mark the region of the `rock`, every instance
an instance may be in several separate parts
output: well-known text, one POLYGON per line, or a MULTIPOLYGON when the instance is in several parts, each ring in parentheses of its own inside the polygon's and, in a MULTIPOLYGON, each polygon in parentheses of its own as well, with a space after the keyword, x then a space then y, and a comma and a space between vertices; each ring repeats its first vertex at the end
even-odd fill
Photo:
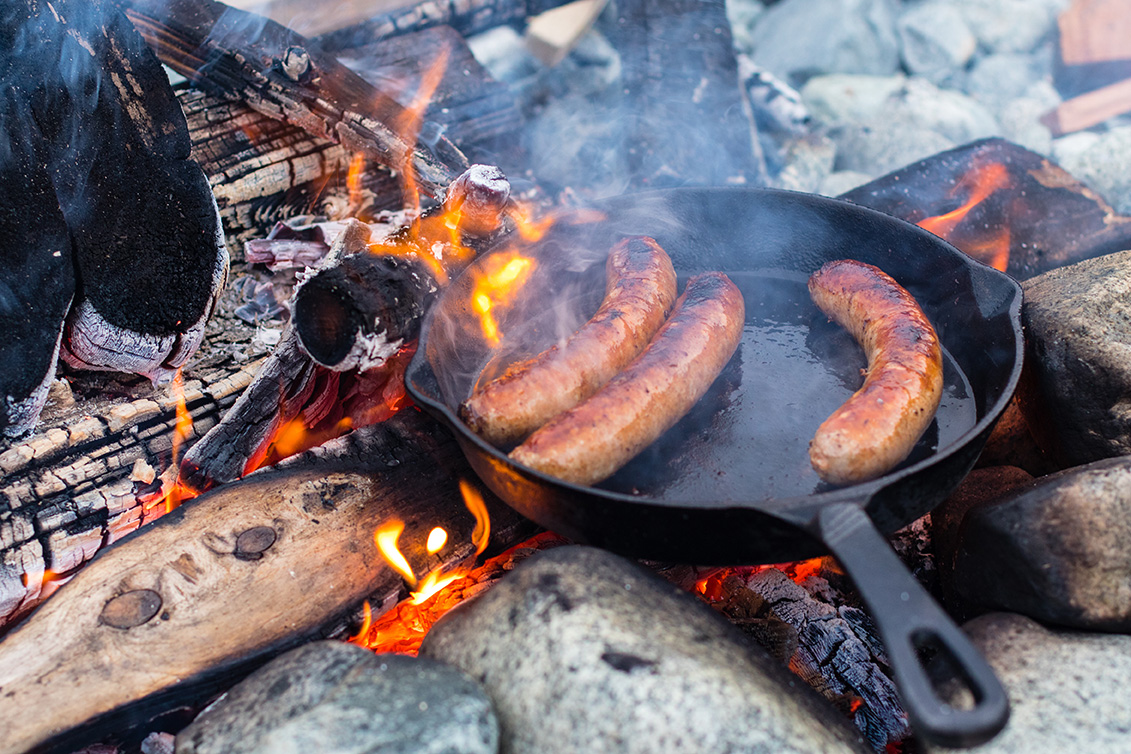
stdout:
POLYGON ((963 598, 976 605, 1021 613, 1046 622, 1081 628, 1131 632, 1131 536, 1131 457, 1102 461, 1044 477, 996 501, 972 507, 961 521, 954 563, 954 586, 963 598))
POLYGON ((490 591, 456 608, 435 624, 421 648, 421 654, 450 663, 481 681, 494 701, 501 728, 501 751, 513 754, 676 752, 867 752, 846 719, 703 603, 627 560, 596 549, 570 546, 539 554, 522 565, 490 591))
POLYGON ((1091 259, 1045 273, 1023 282, 1024 300, 1022 318, 1026 333, 1028 366, 1034 371, 1038 399, 1025 406, 1029 422, 1051 458, 1059 462, 1061 468, 1131 453, 1131 406, 1126 398, 1131 394, 1131 250, 1091 259))
POLYGON ((888 99, 899 91, 906 84, 906 78, 903 74, 891 76, 873 76, 850 74, 833 74, 811 78, 801 90, 802 99, 813 117, 822 123, 831 126, 853 123, 864 123, 872 120, 880 113, 888 99))
POLYGON ((852 171, 865 174, 871 180, 959 145, 930 128, 880 119, 871 124, 850 126, 834 129, 830 133, 837 145, 838 158, 834 168, 838 171, 852 171))
POLYGON ((977 48, 977 40, 967 25, 961 13, 951 4, 936 0, 908 7, 897 21, 897 31, 900 42, 902 60, 911 74, 924 77, 936 84, 957 82, 977 48))
POLYGON ((326 641, 309 644, 273 660, 225 694, 177 736, 177 754, 307 754, 314 751, 337 754, 490 754, 498 750, 498 724, 489 701, 480 687, 456 670, 431 660, 395 655, 377 655, 348 643, 326 641))
POLYGON ((955 0, 952 4, 963 16, 967 25, 977 38, 980 45, 991 53, 1012 52, 1031 52, 1051 37, 1055 28, 1056 15, 1065 4, 1063 0, 955 0))
POLYGON ((1131 707, 1126 700, 1127 680, 1131 675, 1131 636, 1049 630, 1022 616, 998 613, 981 616, 964 627, 996 672, 1011 700, 1011 717, 1005 729, 991 741, 974 748, 955 750, 927 745, 924 750, 930 754, 1058 754, 1065 752, 1087 752, 1091 754, 1122 754, 1131 750, 1131 707))
POLYGON ((768 8, 756 21, 751 34, 752 54, 756 62, 794 86, 799 86, 814 75, 833 73, 855 73, 885 76, 894 74, 898 70, 899 54, 895 26, 897 4, 892 0, 782 0, 768 8))
POLYGON ((836 146, 832 140, 818 133, 790 141, 782 152, 783 165, 772 185, 776 188, 812 193, 820 188, 824 180, 832 171, 836 156, 836 146))
POLYGON ((1078 147, 1074 149, 1062 147, 1057 153, 1057 160, 1063 168, 1104 197, 1119 213, 1126 214, 1131 213, 1131 172, 1126 168, 1131 162, 1131 126, 1125 125, 1100 134, 1097 138, 1068 142, 1078 147))
POLYGON ((819 188, 818 193, 827 196, 839 196, 866 183, 871 179, 868 175, 854 171, 843 170, 831 173, 824 180, 819 188))

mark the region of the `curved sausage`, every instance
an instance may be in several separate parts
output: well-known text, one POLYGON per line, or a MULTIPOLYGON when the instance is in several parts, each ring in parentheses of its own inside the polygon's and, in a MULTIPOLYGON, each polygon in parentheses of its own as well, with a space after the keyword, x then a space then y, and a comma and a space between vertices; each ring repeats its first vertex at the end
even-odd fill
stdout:
POLYGON ((737 349, 743 330, 745 315, 743 295, 724 274, 707 272, 690 279, 671 316, 640 356, 589 399, 550 421, 509 454, 512 460, 569 482, 593 485, 614 473, 684 416, 701 398, 737 349))
POLYGON ((631 237, 620 242, 611 250, 606 266, 606 296, 595 315, 561 346, 555 346, 532 359, 511 367, 500 377, 477 389, 460 407, 460 416, 473 431, 495 445, 510 444, 521 440, 556 415, 574 406, 595 392, 641 352, 667 317, 676 298, 676 275, 669 257, 655 240, 645 237, 631 237))
POLYGON ((827 315, 850 332, 864 349, 869 364, 862 387, 818 428, 809 448, 811 464, 823 481, 843 485, 866 481, 883 475, 907 457, 932 420, 940 402, 943 388, 941 347, 933 327, 913 297, 893 279, 875 266, 852 260, 829 262, 811 276, 808 285, 813 302, 827 315))

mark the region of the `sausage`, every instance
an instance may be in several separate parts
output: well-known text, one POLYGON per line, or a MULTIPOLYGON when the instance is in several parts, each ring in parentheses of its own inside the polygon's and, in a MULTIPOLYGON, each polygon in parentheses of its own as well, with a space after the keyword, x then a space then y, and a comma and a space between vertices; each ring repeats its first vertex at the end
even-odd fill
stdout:
POLYGON ((809 447, 810 462, 821 479, 839 486, 866 481, 883 475, 907 457, 932 420, 940 402, 943 385, 941 348, 936 332, 914 298, 892 278, 875 266, 852 260, 828 262, 808 279, 809 295, 820 310, 849 331, 865 350, 868 366, 862 387, 819 427, 809 447))
POLYGON ((560 347, 554 346, 532 359, 511 367, 500 377, 475 390, 459 409, 460 416, 473 431, 495 445, 508 445, 521 440, 556 415, 574 406, 595 392, 641 352, 668 316, 677 295, 676 275, 670 258, 655 240, 645 237, 630 237, 618 243, 610 252, 606 265, 606 295, 597 313, 560 347))
POLYGON ((722 273, 705 273, 690 279, 672 314, 641 355, 589 399, 549 421, 509 454, 513 461, 576 484, 594 484, 610 476, 684 416, 705 393, 736 350, 741 339, 745 317, 743 296, 734 284, 722 273))

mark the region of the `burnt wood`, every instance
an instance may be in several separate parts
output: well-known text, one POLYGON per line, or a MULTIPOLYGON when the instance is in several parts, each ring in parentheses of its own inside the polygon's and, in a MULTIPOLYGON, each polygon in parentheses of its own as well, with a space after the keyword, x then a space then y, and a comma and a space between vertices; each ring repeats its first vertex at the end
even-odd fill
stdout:
MULTIPOLYGON (((382 561, 372 540, 375 528, 396 518, 406 522, 398 546, 418 573, 463 562, 475 553, 470 536, 477 522, 460 501, 459 480, 473 477, 450 436, 411 408, 385 423, 354 434, 275 471, 261 473, 190 502, 104 552, 0 643, 0 730, 0 752, 67 751, 138 726, 173 707, 198 704, 276 654, 311 639, 344 633, 366 598, 378 616, 404 596, 403 579, 382 561), (432 526, 446 528, 450 545, 433 557, 423 547, 432 526)), ((509 547, 533 532, 488 495, 494 544, 509 547)))
MULTIPOLYGON (((0 145, 0 267, 3 271, 0 281, 0 433, 16 437, 32 428, 46 400, 48 384, 53 379, 64 318, 74 296, 75 280, 71 240, 47 170, 48 146, 29 111, 22 91, 7 85, 0 87, 0 145)), ((23 77, 21 57, 0 54, 0 83, 23 77)), ((10 22, 13 8, 0 12, 0 48, 14 50, 16 29, 10 22)))
POLYGON ((1105 200, 1050 160, 1017 145, 1000 139, 987 139, 939 153, 856 188, 839 197, 915 223, 959 209, 968 200, 971 190, 963 178, 994 164, 1004 167, 1005 181, 946 235, 946 240, 978 259, 978 248, 986 238, 1005 234, 1008 239, 1009 259, 1005 272, 1022 281, 1046 271, 1131 247, 1131 217, 1119 215, 1105 200))
POLYGON ((620 55, 625 99, 620 117, 624 123, 623 143, 631 184, 634 188, 657 188, 682 185, 766 184, 764 172, 754 155, 753 134, 741 99, 733 43, 723 0, 617 0, 615 22, 607 25, 605 31, 620 55))
POLYGON ((530 17, 564 4, 569 0, 426 0, 394 9, 351 26, 318 36, 316 40, 323 50, 338 51, 387 40, 408 33, 441 25, 450 26, 463 36, 469 36, 503 25, 520 26, 530 17))
MULTIPOLYGON (((188 121, 194 156, 209 177, 230 242, 262 238, 276 222, 307 214, 341 216, 346 212, 363 219, 375 217, 379 211, 401 209, 406 198, 398 174, 370 159, 358 177, 359 186, 352 196, 346 180, 353 153, 345 147, 252 109, 239 95, 207 92, 187 87, 177 95, 188 121)), ((432 132, 441 132, 474 161, 520 165, 517 132, 522 120, 509 89, 492 78, 473 56, 462 38, 449 27, 438 27, 337 53, 366 80, 384 85, 399 102, 411 101, 422 74, 441 48, 449 51, 445 71, 423 116, 432 132)), ((241 250, 233 247, 233 259, 241 260, 241 250)))
MULTIPOLYGON (((136 388, 139 397, 125 400, 109 398, 78 403, 66 409, 49 408, 37 434, 0 451, 0 630, 39 603, 56 585, 53 580, 74 573, 97 552, 165 512, 160 491, 170 468, 177 398, 166 390, 136 388)), ((193 431, 182 442, 187 448, 215 425, 249 383, 261 362, 257 361, 240 368, 200 369, 207 381, 187 380, 183 390, 185 405, 193 423, 193 431)))
POLYGON ((442 134, 413 142, 410 131, 414 116, 387 93, 376 88, 298 33, 263 17, 208 0, 121 0, 124 8, 162 61, 197 85, 218 94, 235 95, 258 112, 300 127, 316 137, 342 144, 348 151, 361 153, 395 170, 411 169, 422 191, 436 197, 467 164, 465 156, 442 134))

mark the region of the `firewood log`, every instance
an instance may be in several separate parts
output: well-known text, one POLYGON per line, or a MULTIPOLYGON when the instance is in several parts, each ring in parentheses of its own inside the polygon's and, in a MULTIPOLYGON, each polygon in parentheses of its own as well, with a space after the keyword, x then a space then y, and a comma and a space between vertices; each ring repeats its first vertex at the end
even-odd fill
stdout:
POLYGON ((414 116, 397 102, 295 32, 268 19, 209 0, 123 0, 127 13, 162 61, 200 87, 239 96, 243 102, 259 112, 300 127, 315 136, 331 141, 397 170, 412 170, 417 184, 427 194, 436 197, 467 164, 466 158, 445 135, 434 134, 432 139, 412 141, 414 116))
MULTIPOLYGON (((461 563, 476 551, 470 537, 477 521, 461 502, 458 481, 475 479, 452 437, 412 408, 389 421, 353 435, 283 470, 262 472, 190 502, 104 552, 0 643, 0 731, 0 752, 68 751, 145 722, 174 707, 197 704, 280 652, 311 639, 342 633, 367 597, 376 616, 393 606, 404 593, 403 578, 382 562, 373 541, 375 529, 395 518, 406 522, 398 546, 417 573, 461 563), (425 553, 425 539, 434 525, 447 529, 449 544, 435 556, 425 553)), ((493 542, 507 548, 532 534, 532 528, 487 494, 493 542)))

